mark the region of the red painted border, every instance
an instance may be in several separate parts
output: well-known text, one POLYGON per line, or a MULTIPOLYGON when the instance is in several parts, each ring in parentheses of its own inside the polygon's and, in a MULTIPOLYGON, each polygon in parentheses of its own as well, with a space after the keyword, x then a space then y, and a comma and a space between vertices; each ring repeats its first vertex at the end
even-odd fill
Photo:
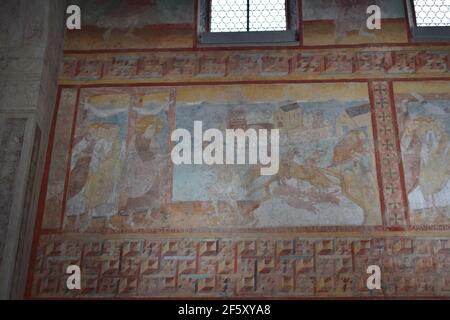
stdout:
MULTIPOLYGON (((168 123, 170 129, 175 130, 176 126, 176 112, 177 94, 176 90, 171 90, 169 94, 169 100, 168 123)), ((173 195, 173 183, 169 183, 169 193, 166 198, 164 202, 169 205, 173 195)), ((173 177, 173 163, 169 158, 167 161, 167 168, 169 177, 173 177)), ((168 134, 168 151, 172 150, 174 143, 171 138, 171 134, 168 134)))
POLYGON ((25 298, 30 297, 32 294, 33 277, 36 264, 37 252, 42 229, 42 225, 45 208, 45 203, 47 192, 49 174, 52 155, 57 118, 57 115, 59 110, 62 88, 59 86, 57 93, 52 122, 49 135, 46 157, 40 192, 36 219, 30 257, 29 266, 25 291, 25 298))
POLYGON ((399 132, 398 126, 397 115, 397 111, 395 103, 394 90, 392 81, 388 81, 389 95, 390 102, 391 106, 391 110, 392 118, 393 122, 394 134, 396 138, 396 148, 399 159, 399 175, 402 195, 403 205, 405 209, 405 214, 404 212, 406 224, 408 226, 410 225, 409 206, 406 188, 404 169, 401 148, 399 132))
POLYGON ((69 144, 68 157, 66 168, 66 173, 65 177, 64 190, 61 209, 60 228, 61 233, 63 230, 64 220, 67 202, 67 196, 70 177, 71 170, 72 154, 72 150, 73 150, 76 131, 77 121, 80 103, 80 99, 81 89, 78 89, 76 99, 74 113, 72 122, 70 142, 69 144))
POLYGON ((371 108, 372 129, 373 133, 373 141, 375 156, 375 160, 379 195, 381 215, 383 228, 386 229, 387 226, 385 212, 386 210, 384 192, 384 187, 382 175, 382 168, 381 164, 379 148, 378 139, 378 126, 376 117, 375 102, 373 91, 373 82, 369 82, 368 85, 369 97, 371 108))
MULTIPOLYGON (((355 83, 377 81, 389 81, 386 77, 382 78, 370 77, 358 77, 360 78, 336 79, 313 79, 297 80, 293 79, 253 80, 241 80, 219 81, 196 81, 188 82, 190 81, 172 82, 130 82, 126 83, 120 82, 101 83, 79 84, 60 84, 60 88, 97 88, 116 87, 120 88, 127 87, 160 87, 201 86, 236 85, 255 84, 253 85, 262 84, 294 84, 329 83, 355 83)), ((450 81, 450 75, 448 76, 427 77, 419 78, 412 78, 400 77, 389 80, 395 82, 404 82, 427 81, 450 81)), ((94 83, 96 80, 92 80, 94 83)))
POLYGON ((446 47, 450 46, 450 42, 428 42, 412 43, 404 42, 402 43, 378 43, 356 44, 326 45, 289 45, 259 46, 233 46, 195 47, 154 48, 118 49, 100 49, 78 50, 64 50, 64 55, 79 54, 96 54, 119 53, 129 53, 174 52, 191 52, 214 51, 244 51, 279 50, 295 50, 334 49, 370 48, 377 48, 408 47, 406 48, 415 47, 446 47))

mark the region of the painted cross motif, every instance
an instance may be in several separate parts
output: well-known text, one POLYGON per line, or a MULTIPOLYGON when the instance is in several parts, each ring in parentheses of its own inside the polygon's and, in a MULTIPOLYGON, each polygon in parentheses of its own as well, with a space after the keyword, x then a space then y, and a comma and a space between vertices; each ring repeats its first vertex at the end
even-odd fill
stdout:
POLYGON ((386 227, 405 227, 406 221, 406 210, 403 206, 402 202, 397 200, 404 197, 400 183, 399 176, 400 168, 398 159, 401 158, 396 147, 396 137, 393 129, 394 125, 392 114, 394 107, 390 102, 392 93, 388 82, 374 82, 370 85, 373 95, 376 118, 379 122, 377 133, 378 137, 382 136, 383 139, 378 138, 378 148, 379 156, 382 160, 380 164, 381 166, 381 171, 388 173, 381 177, 384 187, 384 200, 386 204, 385 209, 385 219, 386 227))

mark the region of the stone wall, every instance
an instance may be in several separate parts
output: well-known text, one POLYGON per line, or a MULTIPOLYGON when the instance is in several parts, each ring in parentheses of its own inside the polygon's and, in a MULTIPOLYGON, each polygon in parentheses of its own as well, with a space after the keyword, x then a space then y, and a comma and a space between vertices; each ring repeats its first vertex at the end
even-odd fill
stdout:
POLYGON ((64 28, 64 1, 52 0, 38 1, 18 0, 13 1, 2 1, 0 5, 0 115, 2 148, 0 157, 1 171, 0 199, 1 205, 0 242, 0 298, 13 298, 22 297, 24 292, 39 192, 44 166, 45 153, 57 89, 57 77, 61 59, 64 28))

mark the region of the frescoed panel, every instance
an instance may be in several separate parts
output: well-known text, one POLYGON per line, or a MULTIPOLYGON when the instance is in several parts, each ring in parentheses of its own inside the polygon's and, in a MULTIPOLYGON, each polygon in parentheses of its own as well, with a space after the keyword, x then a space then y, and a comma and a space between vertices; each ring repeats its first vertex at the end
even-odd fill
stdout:
POLYGON ((119 213, 130 215, 143 213, 141 223, 150 225, 162 223, 165 200, 169 191, 167 181, 168 172, 169 137, 170 133, 169 122, 169 97, 167 92, 146 93, 136 98, 130 110, 130 128, 128 134, 128 140, 126 162, 122 172, 122 179, 120 193, 120 202, 119 213))
POLYGON ((405 187, 407 194, 411 224, 450 224, 450 82, 441 82, 427 82, 395 83, 394 88, 403 163, 405 174, 405 187))
POLYGON ((82 90, 78 114, 77 125, 72 152, 69 183, 67 193, 67 202, 65 208, 65 228, 70 229, 75 228, 81 231, 90 230, 94 228, 122 229, 140 227, 144 224, 157 224, 163 220, 162 214, 167 184, 164 179, 168 174, 168 164, 167 160, 168 142, 169 92, 165 91, 123 89, 111 90, 82 90))
POLYGON ((444 47, 438 49, 413 50, 409 49, 343 49, 309 50, 303 49, 251 51, 233 50, 222 50, 197 53, 187 51, 150 53, 113 53, 88 57, 84 54, 66 54, 60 80, 65 84, 92 84, 113 81, 133 84, 137 81, 154 82, 186 82, 207 81, 211 83, 229 81, 254 80, 270 81, 277 80, 311 80, 320 79, 335 80, 337 76, 348 80, 367 75, 382 77, 387 80, 400 76, 409 78, 438 77, 439 73, 448 73, 449 49, 444 47))
POLYGON ((182 237, 152 237, 137 235, 133 239, 108 236, 97 239, 82 237, 76 239, 62 235, 43 235, 39 243, 36 258, 40 263, 35 265, 31 294, 32 298, 121 299, 166 298, 190 299, 277 298, 315 299, 336 298, 388 299, 393 298, 448 299, 450 295, 448 271, 450 239, 444 236, 437 237, 419 236, 371 237, 356 235, 346 238, 329 234, 325 236, 285 235, 275 237, 271 235, 257 236, 220 236, 210 235, 197 238, 190 233, 182 237), (67 290, 63 285, 67 280, 66 268, 75 261, 82 261, 81 276, 83 290, 67 290), (367 285, 367 264, 378 265, 383 271, 381 290, 368 290, 367 285))
POLYGON ((302 9, 303 15, 303 33, 305 45, 324 45, 347 44, 374 43, 400 43, 407 42, 407 33, 406 22, 404 12, 403 0, 378 0, 374 1, 366 0, 302 0, 303 5, 302 9), (365 12, 370 5, 378 5, 381 10, 381 29, 377 30, 369 30, 367 27, 367 19, 371 16, 365 12))
POLYGON ((193 47, 193 38, 194 0, 114 0, 110 1, 94 0, 78 0, 71 3, 79 5, 82 11, 82 30, 68 31, 64 49, 73 50, 113 49, 124 48, 158 48, 193 47))
POLYGON ((202 227, 290 227, 336 225, 379 225, 381 221, 380 207, 375 166, 370 103, 368 97, 367 85, 351 84, 318 85, 278 85, 229 87, 179 89, 177 96, 176 127, 186 129, 193 135, 194 121, 202 121, 203 131, 214 128, 221 130, 225 135, 225 129, 280 129, 280 163, 278 172, 271 176, 260 176, 261 165, 194 165, 184 164, 174 166, 172 203, 179 205, 180 214, 172 217, 171 225, 186 224, 202 227), (203 208, 196 208, 197 214, 189 212, 189 204, 203 202, 203 208))
POLYGON ((26 119, 20 118, 0 118, 0 144, 2 147, 2 151, 0 154, 0 235, 0 266, 2 261, 4 245, 5 243, 10 215, 13 202, 16 177, 22 151, 26 119))

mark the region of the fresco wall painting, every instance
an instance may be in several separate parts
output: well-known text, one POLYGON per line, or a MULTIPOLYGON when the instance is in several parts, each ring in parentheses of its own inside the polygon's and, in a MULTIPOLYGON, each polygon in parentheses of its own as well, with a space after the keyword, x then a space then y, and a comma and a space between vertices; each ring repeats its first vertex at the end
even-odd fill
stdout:
POLYGON ((72 3, 80 6, 83 10, 83 31, 69 33, 66 39, 65 50, 80 50, 134 48, 156 48, 191 47, 193 43, 194 23, 194 1, 190 0, 177 1, 173 0, 121 0, 105 1, 77 0, 72 3))
POLYGON ((169 89, 158 90, 86 90, 81 93, 70 164, 70 170, 65 207, 62 208, 66 218, 64 225, 68 230, 80 227, 82 232, 96 225, 91 219, 104 218, 107 227, 117 229, 119 225, 131 229, 144 226, 163 219, 169 184, 165 181, 169 175, 169 112, 172 96, 169 89), (154 219, 155 215, 161 219, 154 219))
MULTIPOLYGON (((66 193, 61 225, 42 234, 36 253, 31 294, 40 297, 62 296, 117 297, 175 297, 278 296, 282 297, 371 296, 445 296, 449 279, 445 273, 450 245, 447 239, 403 237, 362 237, 358 235, 391 230, 414 229, 414 223, 419 227, 446 226, 450 220, 437 208, 411 212, 411 194, 406 198, 408 174, 402 186, 403 164, 408 172, 409 154, 398 151, 413 140, 404 134, 419 135, 410 117, 436 99, 445 99, 448 82, 434 87, 435 93, 424 92, 417 107, 417 93, 409 93, 407 84, 376 81, 368 83, 281 84, 178 87, 121 87, 63 89, 60 107, 76 100, 74 129, 65 128, 63 140, 72 140, 66 193), (192 128, 193 120, 202 120, 205 128, 279 128, 281 132, 281 165, 278 175, 267 179, 254 174, 254 168, 245 164, 239 167, 194 165, 171 166, 169 133, 174 128, 192 128), (64 262, 81 263, 84 275, 83 292, 73 293, 64 289, 64 262), (368 292, 364 285, 364 265, 369 262, 382 265, 384 271, 382 292, 368 292), (281 233, 289 230, 300 232, 357 232, 351 237, 288 237, 281 233), (422 272, 412 283, 409 271, 394 266, 414 260, 409 270, 422 272), (248 240, 229 238, 230 232, 248 240), (76 235, 69 242, 64 234, 76 235), (414 216, 427 215, 428 221, 414 216)), ((445 105, 429 109, 441 116, 446 112, 445 105)), ((439 141, 445 137, 440 124, 435 134, 439 141)), ((62 155, 54 154, 52 162, 62 155)), ((422 88, 419 82, 413 88, 422 88)))
POLYGON ((399 125, 402 153, 405 170, 406 190, 408 194, 408 204, 412 224, 448 224, 450 220, 450 178, 449 174, 450 154, 450 111, 449 107, 450 91, 449 83, 442 83, 430 88, 430 84, 418 82, 409 85, 401 84, 401 93, 395 94, 399 125))
MULTIPOLYGON (((241 91, 235 87, 221 87, 221 95, 217 98, 214 92, 203 94, 218 102, 209 100, 201 102, 177 103, 177 128, 186 128, 191 131, 195 120, 202 120, 204 129, 217 128, 221 130, 232 129, 267 128, 280 130, 280 168, 278 174, 268 178, 259 176, 259 168, 254 166, 235 166, 181 165, 174 168, 173 189, 173 201, 213 201, 214 210, 201 219, 203 223, 214 220, 217 227, 231 225, 234 229, 240 226, 265 228, 270 227, 291 227, 313 225, 381 225, 374 153, 370 107, 366 85, 361 86, 366 92, 366 98, 351 100, 308 101, 292 100, 296 95, 282 93, 306 91, 304 85, 277 86, 265 87, 252 86, 241 90, 246 92, 269 90, 278 100, 252 97, 246 101, 241 91), (195 191, 185 187, 191 184, 197 185, 195 191), (234 102, 233 96, 238 96, 239 102, 234 102), (367 194, 367 198, 361 197, 360 193, 367 194), (221 202, 226 208, 219 208, 221 202), (368 199, 362 202, 355 199, 368 199), (227 99, 219 98, 225 95, 227 99)), ((187 214, 185 218, 192 226, 195 220, 187 214)), ((338 86, 337 90, 349 90, 345 87, 338 86)), ((204 87, 193 92, 208 91, 204 87)), ((321 89, 310 86, 317 93, 321 89)), ((353 85, 354 90, 362 89, 353 85)))
MULTIPOLYGON (((131 0, 99 1, 79 0, 73 2, 83 9, 83 16, 84 26, 82 31, 68 32, 65 46, 65 50, 112 50, 126 48, 142 49, 155 48, 189 48, 197 45, 196 39, 196 5, 194 0, 175 1, 171 0, 131 0)), ((302 17, 300 21, 301 38, 300 45, 311 46, 348 45, 378 43, 408 43, 408 28, 405 18, 404 0, 378 0, 374 1, 348 0, 302 0, 299 6, 302 17), (382 30, 367 30, 366 21, 369 16, 366 12, 367 7, 375 4, 381 8, 382 30)))
POLYGON ((28 280, 27 298, 159 298, 163 297, 206 298, 276 297, 287 298, 450 298, 449 133, 450 52, 448 43, 414 43, 409 35, 403 0, 376 0, 382 11, 382 30, 367 30, 362 20, 365 1, 341 0, 301 1, 300 37, 298 45, 267 47, 199 47, 196 40, 196 8, 194 0, 176 1, 149 0, 81 1, 87 24, 81 31, 67 32, 64 62, 59 83, 61 91, 49 150, 48 177, 43 183, 38 223, 28 280), (194 120, 202 120, 205 128, 279 128, 281 132, 281 168, 274 177, 260 177, 253 166, 173 166, 169 154, 173 144, 169 137, 174 128, 192 129, 194 120), (66 291, 66 266, 73 264, 82 266, 82 291, 66 291), (367 291, 367 265, 378 264, 382 271, 382 291, 367 291))
POLYGON ((302 0, 303 25, 303 42, 305 46, 354 44, 363 43, 403 43, 408 41, 408 26, 405 20, 405 12, 402 0, 379 0, 375 1, 359 0, 302 0), (378 5, 381 10, 381 22, 382 28, 379 30, 369 30, 367 27, 367 8, 372 5, 378 5))

